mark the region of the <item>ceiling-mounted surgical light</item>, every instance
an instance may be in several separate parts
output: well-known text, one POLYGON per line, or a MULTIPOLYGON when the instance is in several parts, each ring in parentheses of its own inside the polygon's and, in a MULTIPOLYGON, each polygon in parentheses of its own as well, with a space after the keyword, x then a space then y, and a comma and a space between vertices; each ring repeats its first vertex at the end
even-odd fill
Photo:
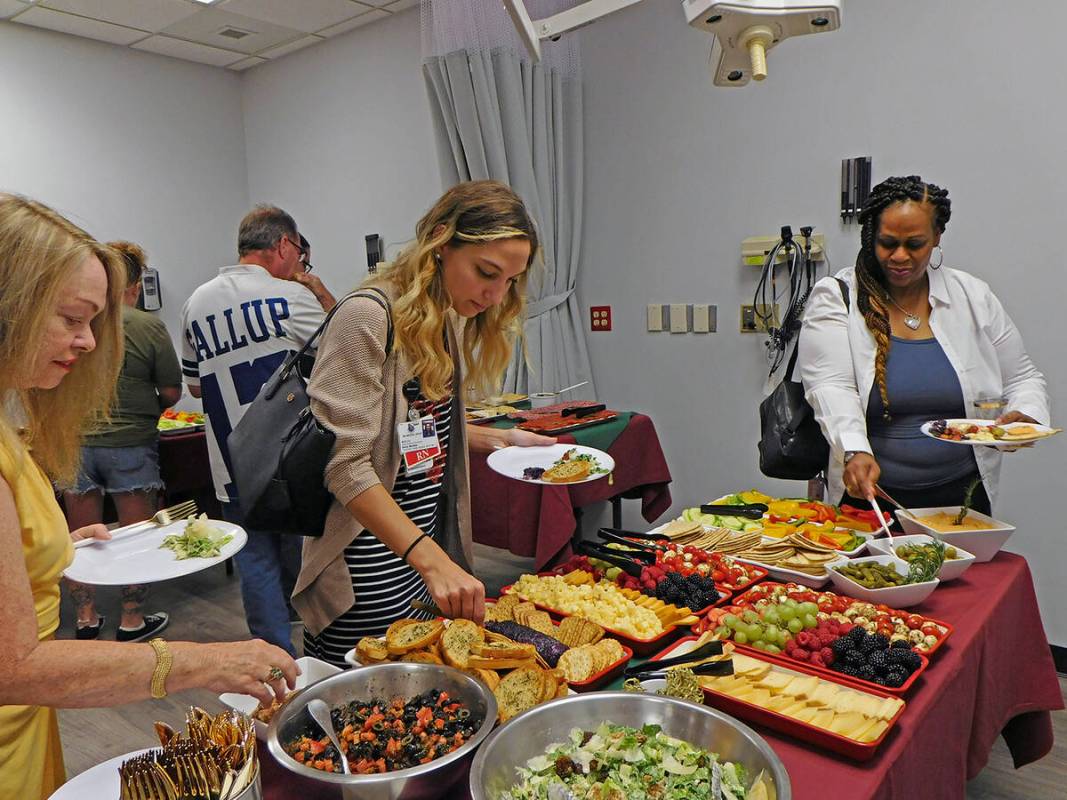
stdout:
MULTIPOLYGON (((714 35, 711 56, 714 84, 718 86, 744 86, 751 79, 761 81, 767 77, 767 52, 789 37, 835 30, 840 26, 840 0, 829 0, 813 3, 808 0, 734 0, 730 2, 715 0, 681 0, 687 23, 714 35)), ((567 10, 539 20, 530 17, 523 0, 503 0, 526 48, 535 60, 540 60, 540 41, 557 38, 562 34, 593 22, 601 17, 635 4, 642 0, 587 0, 567 10)))

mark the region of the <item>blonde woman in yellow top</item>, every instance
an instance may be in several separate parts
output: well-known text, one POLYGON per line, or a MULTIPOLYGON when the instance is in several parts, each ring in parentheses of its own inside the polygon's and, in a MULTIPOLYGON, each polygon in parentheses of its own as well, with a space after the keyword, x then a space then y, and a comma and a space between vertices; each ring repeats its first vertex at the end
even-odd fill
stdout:
POLYGON ((122 360, 121 302, 126 272, 119 256, 46 206, 18 196, 0 194, 0 798, 45 799, 65 780, 55 708, 116 705, 194 687, 249 693, 266 702, 293 686, 298 667, 283 650, 260 641, 219 644, 168 643, 161 640, 135 645, 96 641, 55 640, 60 604, 59 577, 73 557, 72 540, 109 537, 104 525, 92 525, 69 533, 50 482, 68 483, 75 476, 83 424, 106 411, 122 360))

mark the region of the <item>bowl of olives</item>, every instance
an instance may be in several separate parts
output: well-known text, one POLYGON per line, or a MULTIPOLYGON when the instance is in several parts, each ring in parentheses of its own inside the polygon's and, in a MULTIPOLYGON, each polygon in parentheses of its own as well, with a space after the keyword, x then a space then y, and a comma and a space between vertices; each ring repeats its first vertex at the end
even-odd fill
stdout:
MULTIPOLYGON (((901 558, 885 554, 852 559, 847 563, 830 567, 828 573, 833 584, 839 593, 873 604, 884 604, 895 609, 906 608, 920 604, 930 595, 939 584, 939 578, 921 582, 908 583, 909 563, 901 558)), ((893 537, 896 542, 901 537, 893 537)))
MULTIPOLYGON (((893 555, 908 562, 933 546, 934 539, 924 533, 914 535, 894 536, 892 544, 885 538, 869 542, 869 548, 877 554, 893 555)), ((946 544, 944 561, 938 576, 942 582, 959 578, 975 560, 974 555, 953 545, 946 544)))

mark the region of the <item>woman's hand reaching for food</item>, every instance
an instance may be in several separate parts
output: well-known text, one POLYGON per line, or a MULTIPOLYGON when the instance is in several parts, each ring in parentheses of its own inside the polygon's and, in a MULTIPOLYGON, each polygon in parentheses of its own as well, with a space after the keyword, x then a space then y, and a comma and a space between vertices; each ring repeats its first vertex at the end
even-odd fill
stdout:
POLYGON ((111 534, 106 525, 100 523, 96 523, 76 529, 70 532, 71 539, 76 542, 87 539, 93 539, 101 541, 106 541, 112 538, 111 534))
POLYGON ((202 674, 212 676, 208 681, 193 679, 194 686, 203 686, 217 692, 236 692, 253 696, 265 707, 270 707, 275 697, 281 702, 294 687, 300 669, 291 656, 281 649, 258 639, 249 641, 199 645, 195 645, 197 656, 203 661, 202 674))
POLYGON ((843 481, 846 492, 852 497, 870 500, 875 497, 875 486, 880 476, 880 467, 872 455, 864 452, 857 452, 849 460, 844 469, 843 481))

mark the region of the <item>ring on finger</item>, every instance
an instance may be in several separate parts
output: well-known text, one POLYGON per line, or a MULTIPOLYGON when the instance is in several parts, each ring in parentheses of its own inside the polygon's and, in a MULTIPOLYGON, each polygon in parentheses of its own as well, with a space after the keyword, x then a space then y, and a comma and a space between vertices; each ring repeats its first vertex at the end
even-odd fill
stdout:
POLYGON ((263 681, 265 683, 280 680, 284 678, 284 672, 278 666, 271 666, 270 670, 267 676, 263 681))

